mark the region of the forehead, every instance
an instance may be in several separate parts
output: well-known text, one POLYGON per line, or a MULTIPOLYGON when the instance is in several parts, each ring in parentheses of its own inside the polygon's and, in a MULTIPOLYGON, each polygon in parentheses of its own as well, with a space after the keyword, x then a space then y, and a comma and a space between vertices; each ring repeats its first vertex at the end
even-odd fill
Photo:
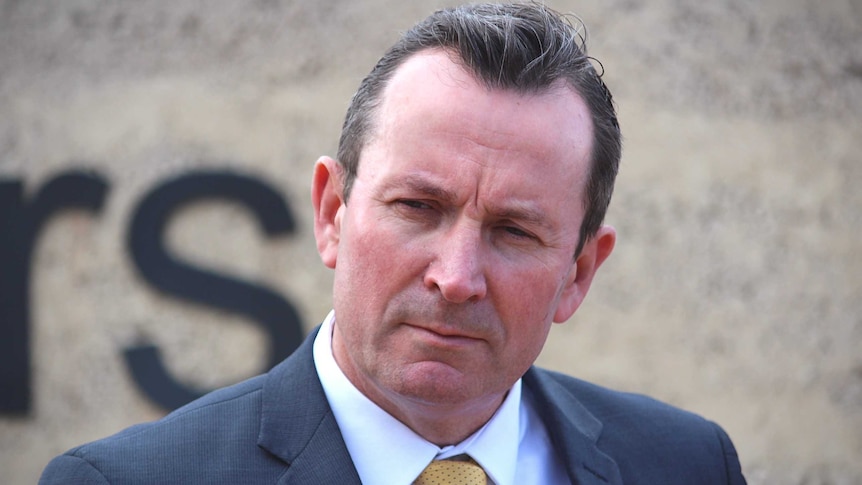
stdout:
POLYGON ((421 149, 443 149, 474 162, 494 163, 496 171, 507 168, 506 159, 527 156, 537 163, 536 167, 514 166, 519 169, 558 170, 579 179, 570 181, 579 186, 588 170, 592 144, 592 121, 587 107, 579 95, 562 80, 544 90, 534 93, 520 93, 513 90, 490 88, 479 82, 444 50, 430 49, 409 57, 395 72, 384 90, 367 148, 390 151, 400 148, 415 151, 421 149))
POLYGON ((482 127, 495 128, 498 124, 488 124, 495 118, 501 123, 530 114, 538 114, 546 123, 521 127, 525 138, 536 134, 529 131, 532 127, 557 134, 557 142, 574 144, 570 148, 575 149, 592 143, 592 121, 588 110, 579 93, 564 79, 560 79, 548 86, 534 91, 522 92, 512 88, 490 87, 466 68, 456 54, 442 49, 427 49, 409 57, 398 67, 387 83, 382 93, 375 125, 381 127, 399 115, 422 110, 436 114, 481 115, 482 127), (575 129, 568 132, 563 129, 575 129))

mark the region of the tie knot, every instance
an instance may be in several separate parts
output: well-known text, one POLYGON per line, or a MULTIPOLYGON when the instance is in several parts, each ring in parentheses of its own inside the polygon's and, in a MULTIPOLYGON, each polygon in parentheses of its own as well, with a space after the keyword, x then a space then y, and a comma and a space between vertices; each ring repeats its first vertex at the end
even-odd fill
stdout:
POLYGON ((483 469, 474 461, 468 457, 466 460, 461 460, 457 459, 452 459, 432 461, 419 476, 414 483, 414 485, 486 485, 486 475, 483 469))

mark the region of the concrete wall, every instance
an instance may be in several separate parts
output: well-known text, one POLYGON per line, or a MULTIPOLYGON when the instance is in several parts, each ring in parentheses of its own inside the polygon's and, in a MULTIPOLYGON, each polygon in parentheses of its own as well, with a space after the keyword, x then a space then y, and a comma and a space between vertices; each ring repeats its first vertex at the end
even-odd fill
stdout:
MULTIPOLYGON (((856 0, 783 0, 702 2, 698 0, 548 1, 549 5, 579 14, 590 27, 592 54, 601 60, 619 108, 626 141, 623 166, 609 219, 619 230, 621 240, 581 311, 569 323, 555 328, 540 363, 613 387, 644 392, 700 413, 723 424, 737 444, 745 472, 752 484, 862 484, 862 213, 862 4, 856 0)), ((318 154, 334 154, 344 109, 359 80, 398 33, 442 3, 434 1, 191 1, 3 0, 0 9, 0 179, 22 179, 30 195, 57 173, 84 166, 104 176, 111 186, 101 212, 66 211, 47 223, 34 250, 31 324, 34 401, 29 417, 0 416, 0 466, 4 483, 33 483, 48 459, 68 448, 163 414, 136 388, 122 360, 121 349, 144 338, 158 344, 176 378, 204 388, 222 385, 256 373, 264 364, 264 335, 244 317, 184 303, 153 290, 135 272, 125 245, 130 217, 141 197, 166 180, 196 169, 230 169, 269 181, 289 200, 300 230, 290 237, 266 238, 245 209, 229 202, 195 203, 176 214, 166 231, 169 249, 184 259, 273 288, 296 305, 308 329, 327 314, 331 276, 318 261, 310 229, 309 172, 318 154)))

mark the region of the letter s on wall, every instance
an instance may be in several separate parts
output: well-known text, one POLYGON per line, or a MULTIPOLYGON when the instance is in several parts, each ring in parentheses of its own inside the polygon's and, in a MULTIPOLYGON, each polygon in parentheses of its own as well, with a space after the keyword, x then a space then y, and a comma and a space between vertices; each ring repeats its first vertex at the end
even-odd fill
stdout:
MULTIPOLYGON (((265 287, 225 276, 190 264, 176 258, 164 246, 164 231, 172 213, 185 204, 203 199, 227 199, 241 203, 253 212, 269 236, 293 232, 295 225, 288 205, 280 193, 259 179, 230 172, 214 171, 198 171, 184 174, 157 187, 140 202, 131 220, 127 242, 134 263, 143 278, 158 290, 180 299, 245 315, 264 328, 269 338, 267 370, 292 353, 302 341, 302 324, 294 306, 277 293, 265 287)), ((162 407, 172 410, 206 393, 177 381, 166 369, 154 344, 124 348, 124 356, 134 379, 147 396, 162 407)))

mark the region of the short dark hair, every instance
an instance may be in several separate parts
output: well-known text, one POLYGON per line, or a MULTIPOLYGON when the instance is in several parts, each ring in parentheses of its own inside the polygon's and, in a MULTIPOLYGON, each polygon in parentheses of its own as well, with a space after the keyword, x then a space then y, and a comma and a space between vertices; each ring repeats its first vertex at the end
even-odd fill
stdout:
POLYGON ((489 88, 513 90, 524 93, 533 93, 548 89, 557 81, 562 79, 583 98, 591 113, 594 134, 590 166, 584 203, 585 215, 581 225, 575 257, 579 254, 587 240, 595 235, 601 226, 611 198, 621 155, 621 135, 611 94, 587 55, 583 25, 539 3, 518 4, 473 4, 437 11, 405 33, 398 42, 387 51, 361 83, 349 106, 343 126, 337 156, 344 171, 343 192, 346 202, 359 168, 360 156, 374 126, 374 115, 382 100, 382 92, 398 67, 408 58, 421 51, 438 48, 457 55, 464 68, 489 88))

